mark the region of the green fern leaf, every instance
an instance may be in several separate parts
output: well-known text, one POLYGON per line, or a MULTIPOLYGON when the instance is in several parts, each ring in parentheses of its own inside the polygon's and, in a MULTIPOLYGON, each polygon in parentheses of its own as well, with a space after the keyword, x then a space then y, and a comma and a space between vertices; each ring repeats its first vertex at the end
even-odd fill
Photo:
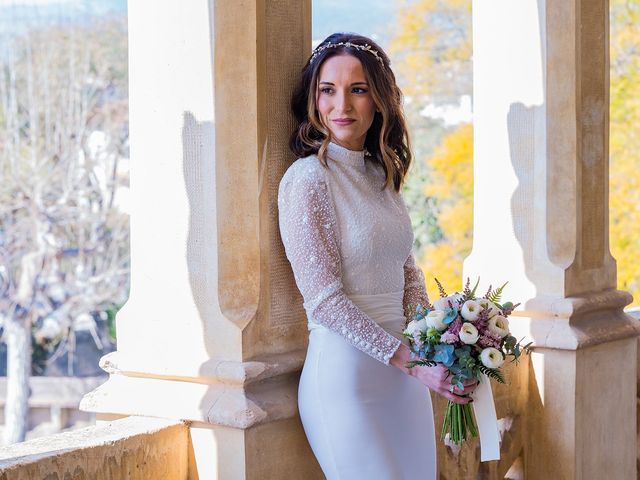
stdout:
POLYGON ((478 368, 480 372, 495 380, 500 383, 506 383, 504 378, 501 372, 497 369, 492 369, 487 367, 483 365, 479 365, 478 368))
POLYGON ((410 368, 417 366, 423 366, 432 367, 437 365, 437 363, 432 361, 426 360, 414 360, 416 361, 412 361, 408 362, 407 366, 410 368))
POLYGON ((509 282, 505 282, 505 283, 494 291, 487 297, 491 302, 495 303, 499 303, 501 296, 503 290, 508 283, 509 282))

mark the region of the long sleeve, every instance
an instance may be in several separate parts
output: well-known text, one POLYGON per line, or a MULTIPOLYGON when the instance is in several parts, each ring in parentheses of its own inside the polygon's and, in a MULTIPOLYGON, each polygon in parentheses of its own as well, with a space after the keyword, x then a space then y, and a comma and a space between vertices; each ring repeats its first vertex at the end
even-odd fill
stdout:
POLYGON ((295 168, 295 164, 286 173, 280 184, 278 199, 280 231, 286 254, 292 266, 296 283, 303 297, 305 310, 311 320, 344 337, 347 342, 386 365, 400 345, 400 340, 388 333, 351 301, 345 293, 343 288, 340 256, 337 237, 337 224, 335 212, 326 181, 318 169, 295 168))
POLYGON ((403 310, 408 320, 411 320, 417 304, 424 306, 430 305, 425 285, 425 279, 422 271, 417 265, 411 252, 404 265, 404 275, 405 281, 403 301, 403 310))

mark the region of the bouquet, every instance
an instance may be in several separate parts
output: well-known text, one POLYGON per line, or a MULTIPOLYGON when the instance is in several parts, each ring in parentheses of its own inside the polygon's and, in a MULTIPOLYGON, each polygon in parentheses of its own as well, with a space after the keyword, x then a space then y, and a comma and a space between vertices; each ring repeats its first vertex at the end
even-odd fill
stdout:
MULTIPOLYGON (((464 390, 464 381, 474 379, 482 380, 483 375, 505 384, 500 368, 508 357, 517 362, 523 352, 530 353, 531 343, 523 346, 510 334, 508 317, 519 304, 508 302, 500 303, 501 295, 506 283, 494 291, 490 286, 484 297, 476 298, 477 283, 472 290, 468 278, 463 293, 447 294, 436 278, 441 298, 430 305, 416 305, 414 315, 402 334, 409 339, 412 360, 407 367, 444 365, 449 371, 452 386, 464 390)), ((454 444, 460 445, 470 435, 479 436, 470 404, 457 404, 449 400, 441 433, 441 439, 449 438, 454 444)))

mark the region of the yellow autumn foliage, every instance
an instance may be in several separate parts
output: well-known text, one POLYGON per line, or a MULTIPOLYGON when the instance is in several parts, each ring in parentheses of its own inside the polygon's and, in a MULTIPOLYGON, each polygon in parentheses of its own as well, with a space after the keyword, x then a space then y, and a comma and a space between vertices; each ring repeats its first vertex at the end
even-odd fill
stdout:
POLYGON ((430 181, 424 188, 424 194, 437 198, 437 219, 443 235, 442 240, 434 244, 427 245, 417 261, 427 276, 427 286, 430 298, 437 298, 437 288, 431 277, 436 276, 448 291, 461 290, 462 264, 464 259, 470 251, 472 246, 473 212, 473 130, 472 124, 463 124, 454 131, 444 137, 441 144, 427 161, 431 177, 430 181))
MULTIPOLYGON (((611 56, 610 87, 610 156, 609 189, 610 248, 617 261, 618 288, 628 291, 634 296, 634 304, 640 304, 640 269, 637 265, 640 254, 640 135, 637 128, 640 123, 640 9, 640 0, 610 0, 610 52, 611 56)), ((394 58, 399 58, 398 70, 406 85, 402 88, 409 96, 446 95, 452 93, 451 80, 469 72, 471 53, 471 0, 422 0, 401 2, 399 13, 400 29, 391 45, 394 58), (453 35, 460 38, 455 41, 445 41, 453 35), (433 20, 447 18, 448 22, 433 20)), ((470 251, 472 239, 472 212, 473 192, 472 145, 473 131, 471 125, 463 125, 443 137, 441 144, 427 160, 429 181, 424 187, 424 195, 436 198, 437 222, 443 234, 440 241, 426 245, 418 255, 418 262, 425 272, 429 294, 437 299, 437 289, 432 279, 435 274, 448 290, 461 289, 462 261, 470 251)), ((456 85, 458 91, 463 82, 456 85)))
POLYGON ((403 78, 403 93, 409 97, 421 97, 426 95, 439 96, 458 96, 462 91, 470 90, 472 41, 471 32, 471 0, 396 0, 399 27, 389 46, 394 59, 394 69, 399 76, 403 78))
POLYGON ((638 130, 640 123, 640 27, 640 0, 612 0, 610 4, 611 19, 610 40, 611 85, 610 96, 610 175, 609 180, 610 208, 609 212, 610 228, 610 246, 612 254, 617 259, 618 288, 630 292, 634 297, 634 305, 640 304, 640 269, 637 264, 640 257, 640 135, 638 130))

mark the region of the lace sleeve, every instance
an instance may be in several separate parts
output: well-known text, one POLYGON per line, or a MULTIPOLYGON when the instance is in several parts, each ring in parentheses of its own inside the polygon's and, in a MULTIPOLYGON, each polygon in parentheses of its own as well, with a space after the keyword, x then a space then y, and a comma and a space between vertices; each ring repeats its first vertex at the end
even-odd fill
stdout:
POLYGON ((405 280, 403 302, 403 306, 406 318, 410 321, 415 311, 415 306, 418 304, 425 306, 429 305, 429 301, 425 285, 425 280, 423 272, 416 264, 413 254, 411 252, 404 265, 404 276, 405 280))
POLYGON ((281 181, 278 194, 279 224, 286 255, 292 266, 296 283, 303 297, 305 310, 310 319, 341 335, 350 344, 385 364, 389 364, 390 359, 401 344, 400 340, 389 334, 350 300, 343 290, 340 258, 336 235, 336 220, 335 213, 324 176, 315 169, 296 168, 295 164, 286 173, 281 181))

